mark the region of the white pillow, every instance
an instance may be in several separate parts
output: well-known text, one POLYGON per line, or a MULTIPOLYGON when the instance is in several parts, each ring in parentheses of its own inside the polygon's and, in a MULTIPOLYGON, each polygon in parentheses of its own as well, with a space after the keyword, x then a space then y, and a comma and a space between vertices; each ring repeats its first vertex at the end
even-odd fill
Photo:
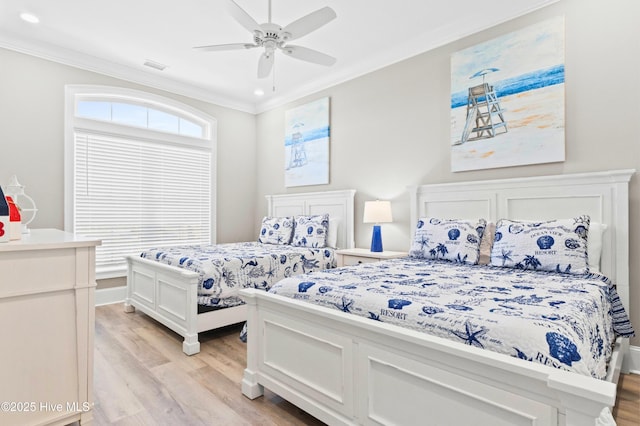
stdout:
POLYGON ((589 227, 587 245, 587 250, 589 271, 599 273, 600 271, 600 262, 602 247, 602 241, 603 235, 607 228, 606 224, 591 222, 589 227))
POLYGON ((329 225, 327 235, 327 246, 333 248, 337 248, 338 232, 341 222, 339 218, 329 218, 329 225))

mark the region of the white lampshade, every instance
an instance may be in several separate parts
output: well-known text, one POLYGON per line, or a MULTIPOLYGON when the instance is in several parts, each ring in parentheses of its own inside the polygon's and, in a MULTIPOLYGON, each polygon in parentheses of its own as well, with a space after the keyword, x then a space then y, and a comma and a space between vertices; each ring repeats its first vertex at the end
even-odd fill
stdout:
POLYGON ((392 218, 391 205, 390 201, 385 201, 378 200, 374 201, 366 201, 364 207, 363 223, 388 223, 392 222, 392 218))

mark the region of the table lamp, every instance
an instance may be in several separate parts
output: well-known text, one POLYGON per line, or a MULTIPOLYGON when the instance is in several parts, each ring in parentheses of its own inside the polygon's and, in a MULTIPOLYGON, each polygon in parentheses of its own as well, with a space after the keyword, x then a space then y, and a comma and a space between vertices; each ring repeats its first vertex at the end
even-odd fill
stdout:
POLYGON ((382 252, 383 250, 381 232, 381 228, 379 224, 392 222, 392 218, 391 205, 390 201, 385 201, 378 200, 374 201, 366 201, 364 207, 363 223, 374 223, 372 237, 371 248, 371 252, 382 252))

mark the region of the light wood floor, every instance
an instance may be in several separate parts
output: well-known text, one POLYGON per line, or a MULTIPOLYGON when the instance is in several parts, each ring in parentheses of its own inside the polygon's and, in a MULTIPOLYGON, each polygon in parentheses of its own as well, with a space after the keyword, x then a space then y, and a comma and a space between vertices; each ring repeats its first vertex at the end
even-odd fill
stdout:
POLYGON ((636 426, 640 425, 640 375, 632 374, 634 375, 621 375, 618 387, 616 406, 613 411, 614 417, 618 426, 636 426))
MULTIPOLYGON (((271 392, 265 390, 265 396, 252 401, 241 394, 240 384, 246 360, 246 346, 237 338, 242 325, 232 326, 200 334, 201 353, 190 357, 183 354, 181 337, 141 313, 125 314, 121 304, 96 307, 95 364, 94 391, 95 407, 94 416, 96 425, 314 425, 324 424, 271 392)), ((640 375, 628 375, 621 378, 617 404, 614 415, 619 426, 640 426, 640 375)))
POLYGON ((242 324, 200 334, 201 353, 187 357, 182 351, 182 338, 142 313, 124 313, 122 304, 96 307, 94 389, 95 410, 94 415, 95 425, 225 425, 322 425, 324 424, 271 392, 265 392, 265 396, 252 401, 242 395, 240 388, 243 370, 246 365, 246 345, 238 339, 242 324))

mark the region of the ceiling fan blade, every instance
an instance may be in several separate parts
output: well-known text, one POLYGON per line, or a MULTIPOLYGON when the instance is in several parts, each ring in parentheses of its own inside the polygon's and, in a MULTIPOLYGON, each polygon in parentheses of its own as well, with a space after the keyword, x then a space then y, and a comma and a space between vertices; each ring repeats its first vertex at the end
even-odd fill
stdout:
POLYGON ((232 50, 249 49, 254 48, 259 46, 254 44, 240 43, 233 43, 231 44, 209 45, 203 46, 199 46, 192 48, 202 51, 225 51, 232 50))
POLYGON ((325 7, 302 17, 283 28, 282 33, 286 33, 290 34, 285 40, 293 40, 301 37, 321 27, 337 17, 335 11, 329 7, 325 7))
POLYGON ((294 58, 322 65, 329 66, 335 64, 336 58, 315 50, 310 49, 305 47, 293 45, 288 45, 281 48, 284 53, 294 58))
POLYGON ((275 52, 264 52, 260 57, 258 67, 258 72, 257 74, 258 78, 266 78, 270 73, 273 67, 274 62, 275 52))
POLYGON ((232 0, 227 0, 227 8, 234 19, 239 23, 245 28, 253 34, 257 33, 262 33, 262 30, 259 24, 243 9, 236 3, 232 0))

